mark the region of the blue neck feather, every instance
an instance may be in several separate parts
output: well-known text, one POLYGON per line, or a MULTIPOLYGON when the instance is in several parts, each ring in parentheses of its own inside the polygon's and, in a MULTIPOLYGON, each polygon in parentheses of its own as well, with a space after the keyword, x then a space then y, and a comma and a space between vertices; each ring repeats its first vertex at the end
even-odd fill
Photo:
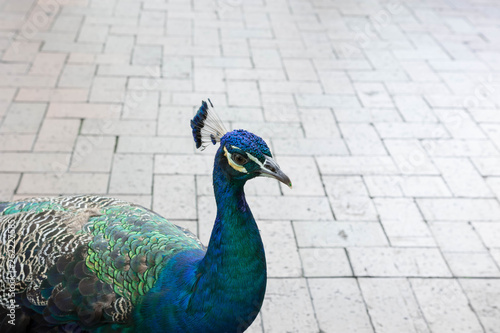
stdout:
POLYGON ((135 321, 144 331, 189 332, 243 332, 253 321, 259 312, 264 296, 266 284, 266 267, 264 250, 258 228, 246 200, 243 188, 245 182, 227 178, 222 169, 222 163, 227 163, 220 148, 215 159, 213 175, 213 182, 217 206, 217 215, 206 254, 200 250, 186 251, 173 258, 158 281, 138 306, 135 321), (147 320, 153 315, 162 320, 147 320))

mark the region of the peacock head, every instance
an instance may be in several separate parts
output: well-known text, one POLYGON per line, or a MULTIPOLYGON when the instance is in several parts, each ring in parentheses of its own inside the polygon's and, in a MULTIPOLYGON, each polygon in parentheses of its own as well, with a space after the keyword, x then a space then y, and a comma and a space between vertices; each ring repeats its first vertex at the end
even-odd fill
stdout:
POLYGON ((270 149, 264 140, 258 136, 245 130, 240 129, 229 132, 226 131, 222 122, 213 109, 213 105, 209 99, 209 105, 203 100, 202 105, 191 122, 192 131, 196 146, 202 150, 211 143, 215 144, 220 141, 219 155, 221 156, 221 162, 222 170, 232 179, 245 181, 260 176, 270 177, 278 180, 291 187, 292 185, 288 176, 282 172, 279 166, 273 158, 270 149))

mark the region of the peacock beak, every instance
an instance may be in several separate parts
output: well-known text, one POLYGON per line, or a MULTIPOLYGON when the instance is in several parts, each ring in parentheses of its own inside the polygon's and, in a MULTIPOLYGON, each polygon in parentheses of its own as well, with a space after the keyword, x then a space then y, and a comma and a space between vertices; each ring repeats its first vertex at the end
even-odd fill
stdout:
POLYGON ((265 161, 263 165, 259 171, 260 175, 263 176, 273 178, 278 180, 291 188, 292 188, 292 184, 290 179, 289 178, 284 172, 282 172, 279 166, 276 162, 275 160, 268 156, 265 156, 265 161))

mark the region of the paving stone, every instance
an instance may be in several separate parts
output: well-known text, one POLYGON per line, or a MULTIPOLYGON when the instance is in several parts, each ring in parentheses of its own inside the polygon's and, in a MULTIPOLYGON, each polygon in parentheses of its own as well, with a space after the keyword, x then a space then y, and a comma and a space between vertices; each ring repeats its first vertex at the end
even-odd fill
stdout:
POLYGON ((500 264, 500 249, 490 249, 490 253, 493 258, 497 264, 498 267, 500 264))
POLYGON ((226 92, 225 74, 223 69, 213 68, 200 68, 195 71, 194 76, 194 90, 198 92, 226 92))
POLYGON ((6 102, 11 102, 14 97, 16 93, 16 89, 12 88, 0 88, 0 100, 6 102))
POLYGON ((109 187, 109 193, 128 194, 150 194, 152 191, 152 183, 153 157, 150 155, 124 154, 116 154, 113 161, 112 172, 109 187))
POLYGON ((86 102, 88 98, 89 89, 71 88, 58 88, 54 89, 34 88, 21 88, 18 93, 15 100, 21 102, 86 102))
POLYGON ((413 81, 418 81, 427 82, 431 81, 436 82, 440 80, 436 73, 430 68, 429 64, 425 61, 404 61, 400 64, 413 81))
POLYGON ((13 41, 4 53, 2 59, 3 61, 26 62, 30 62, 34 60, 37 55, 41 46, 41 42, 17 41, 13 41))
POLYGON ((327 70, 338 70, 357 69, 361 70, 372 69, 370 64, 366 60, 362 59, 352 59, 354 60, 348 59, 314 59, 313 62, 318 71, 327 70))
POLYGON ((456 280, 444 279, 411 279, 410 281, 415 295, 418 302, 431 331, 444 333, 451 332, 477 333, 484 332, 475 314, 469 306, 467 299, 456 280))
POLYGON ((4 63, 0 64, 0 73, 5 74, 26 74, 28 71, 30 63, 23 63, 15 64, 17 63, 12 63, 6 64, 8 63, 4 63))
POLYGON ((370 247, 387 245, 387 240, 382 229, 380 224, 372 222, 339 222, 335 221, 319 222, 299 221, 301 222, 294 222, 294 228, 296 232, 297 242, 300 247, 316 247, 320 248, 327 247, 350 247, 365 246, 370 247))
POLYGON ((301 107, 312 107, 316 108, 321 107, 338 107, 355 108, 360 107, 358 100, 355 96, 349 95, 339 95, 331 94, 325 95, 303 94, 296 94, 297 104, 301 107))
POLYGON ((90 87, 96 69, 94 65, 88 65, 66 64, 62 72, 58 85, 59 87, 78 88, 83 88, 90 87))
POLYGON ((144 92, 156 90, 181 91, 192 91, 192 84, 189 80, 177 78, 170 78, 166 79, 155 77, 148 77, 136 78, 132 77, 128 79, 128 88, 131 90, 138 90, 132 92, 137 94, 140 92, 144 91, 144 92))
POLYGON ((213 156, 195 155, 155 155, 155 165, 154 172, 158 174, 202 174, 211 175, 213 168, 213 156))
POLYGON ((122 53, 129 54, 132 52, 133 46, 135 41, 133 36, 120 36, 110 35, 107 39, 104 50, 105 53, 122 53))
POLYGON ((366 107, 394 107, 393 103, 390 97, 382 84, 378 83, 355 83, 354 86, 362 103, 366 107))
POLYGON ((105 25, 90 25, 84 24, 81 29, 78 38, 78 42, 90 42, 90 43, 94 42, 105 43, 108 37, 109 27, 105 25))
POLYGON ((458 197, 492 197, 493 195, 485 182, 468 159, 460 158, 434 158, 433 160, 435 164, 441 172, 445 181, 453 193, 458 197))
POLYGON ((328 200, 324 197, 311 196, 309 197, 295 197, 291 196, 281 197, 270 196, 268 197, 261 196, 259 197, 248 197, 247 199, 254 215, 256 219, 269 220, 276 220, 280 219, 289 220, 304 220, 327 221, 333 220, 332 214, 328 204, 328 200))
POLYGON ((500 271, 493 259, 488 253, 471 253, 449 252, 442 252, 454 276, 459 277, 500 277, 500 271))
MULTIPOLYGON (((319 108, 321 109, 300 109, 299 112, 300 118, 307 138, 340 138, 340 133, 339 129, 332 112, 328 109, 319 108)), ((287 110, 288 108, 284 109, 287 110)))
POLYGON ((316 72, 312 64, 309 60, 301 59, 286 59, 282 62, 284 62, 284 66, 287 73, 290 81, 317 81, 317 77, 316 72))
POLYGON ((160 76, 160 71, 159 66, 121 65, 100 65, 98 69, 97 74, 101 76, 119 76, 142 77, 147 77, 147 78, 160 76))
MULTIPOLYGON (((155 175, 154 178, 153 205, 153 210, 157 212, 168 219, 197 219, 195 187, 194 176, 190 175, 155 175)), ((151 191, 151 186, 148 190, 151 191)))
POLYGON ((461 222, 461 223, 456 222, 452 223, 446 222, 434 222, 429 225, 440 248, 445 252, 461 252, 465 253, 476 252, 481 252, 485 254, 486 250, 481 240, 477 235, 473 228, 470 224, 461 222))
POLYGON ((340 248, 299 248, 305 278, 306 277, 344 277, 353 275, 345 250, 340 248))
POLYGON ((346 177, 339 177, 323 176, 323 182, 327 193, 334 213, 337 220, 346 220, 377 221, 377 214, 372 202, 368 195, 368 193, 362 179, 358 176, 346 177))
POLYGON ((67 194, 104 194, 107 190, 109 175, 100 173, 24 173, 17 192, 18 194, 29 193, 41 193, 54 195, 67 194))
POLYGON ((211 68, 209 67, 220 68, 252 68, 251 62, 249 58, 241 57, 194 57, 194 68, 201 67, 206 67, 211 68))
POLYGON ((330 94, 341 94, 352 95, 356 93, 349 78, 344 72, 338 71, 332 71, 322 70, 318 72, 321 83, 325 93, 330 94))
POLYGON ((269 277, 300 277, 302 274, 302 269, 298 250, 296 246, 294 234, 291 222, 287 221, 261 221, 259 224, 259 228, 266 253, 266 258, 268 269, 267 273, 269 277))
POLYGON ((500 199, 500 177, 491 177, 486 179, 486 182, 498 199, 499 197, 500 199))
POLYGON ((33 144, 35 140, 36 136, 35 134, 25 134, 9 133, 7 134, 0 134, 0 151, 31 151, 33 144))
MULTIPOLYGON (((424 97, 428 103, 434 110, 434 111, 439 117, 438 112, 444 113, 445 119, 456 119, 456 115, 461 116, 462 112, 461 108, 468 107, 486 107, 490 108, 494 105, 491 101, 483 99, 475 99, 473 95, 468 97, 454 95, 450 95, 449 93, 444 94, 440 94, 436 91, 431 92, 427 92, 424 97)), ((465 122, 464 125, 471 125, 470 122, 465 122)), ((460 123, 457 124, 461 125, 460 123)))
MULTIPOLYGON (((438 82, 386 82, 385 85, 387 87, 387 91, 391 94, 412 94, 416 95, 433 94, 449 94, 450 92, 449 88, 442 83, 438 82)), ((435 98, 426 96, 426 101, 430 98, 432 103, 436 103, 435 98)), ((453 105, 459 104, 461 102, 455 102, 453 105)))
POLYGON ((39 87, 44 88, 51 87, 55 87, 57 80, 57 76, 40 76, 20 74, 9 74, 3 75, 5 78, 5 80, 0 80, 0 87, 7 87, 9 88, 13 86, 20 87, 39 87))
POLYGON ((458 109, 434 109, 434 111, 440 119, 441 121, 454 138, 481 139, 485 138, 483 131, 479 128, 471 118, 465 111, 458 109))
POLYGON ((0 127, 0 133, 15 133, 30 134, 37 133, 43 119, 47 106, 45 103, 12 103, 3 122, 0 127))
MULTIPOLYGON (((191 138, 192 133, 189 130, 189 128, 184 128, 183 126, 179 126, 179 124, 188 124, 194 115, 193 107, 183 106, 163 106, 159 108, 158 125, 158 135, 175 136, 185 136, 191 138)), ((221 115, 221 109, 217 107, 217 111, 220 117, 221 115)))
POLYGON ((409 246, 434 247, 435 243, 431 233, 427 225, 423 220, 419 211, 413 200, 407 199, 399 199, 379 198, 373 200, 385 232, 392 246, 398 247, 403 246, 407 247, 409 246))
POLYGON ((138 119, 143 120, 150 119, 155 120, 158 116, 158 110, 160 102, 160 96, 159 92, 149 91, 142 91, 139 90, 135 91, 129 91, 126 95, 122 115, 122 119, 138 119))
POLYGON ((21 175, 17 173, 3 173, 5 174, 0 174, 0 182, 2 185, 0 189, 0 201, 7 201, 11 200, 12 197, 19 183, 19 182, 21 175))
POLYGON ((329 142, 327 146, 323 145, 325 139, 284 139, 277 138, 272 140, 275 150, 280 152, 280 155, 297 155, 301 156, 314 155, 348 155, 348 151, 343 141, 344 140, 329 139, 329 142))
POLYGON ((282 68, 282 64, 280 55, 276 50, 270 49, 252 49, 252 59, 254 64, 256 68, 263 68, 270 69, 282 68))
POLYGON ((491 108, 474 109, 468 108, 469 113, 476 122, 500 122, 500 114, 497 109, 491 108))
POLYGON ((385 333, 397 333, 401 332, 416 333, 430 333, 429 329, 408 281, 409 280, 403 279, 360 278, 359 284, 372 322, 376 332, 385 333))
POLYGON ((345 279, 308 279, 308 282, 313 302, 321 331, 326 332, 345 332, 368 333, 374 332, 368 315, 366 311, 364 301, 357 283, 356 279, 343 278, 345 279))
POLYGON ((50 103, 47 113, 47 117, 58 118, 77 118, 108 119, 119 118, 121 109, 121 106, 117 104, 97 103, 50 103))
POLYGON ((425 102, 420 96, 405 95, 393 96, 396 105, 406 121, 411 122, 436 122, 437 118, 429 107, 425 102))
POLYGON ((387 153, 374 127, 368 124, 361 124, 358 123, 354 124, 340 124, 342 135, 352 155, 386 155, 387 153))
POLYGON ((135 45, 133 52, 132 63, 134 65, 148 65, 155 66, 161 64, 162 56, 162 50, 160 46, 135 45))
POLYGON ((324 195, 324 191, 322 181, 314 159, 311 157, 287 157, 283 156, 278 158, 277 161, 279 164, 282 171, 286 173, 292 181, 293 187, 293 191, 286 191, 287 186, 283 184, 283 193, 286 195, 301 196, 319 196, 324 195))
POLYGON ((438 175, 439 172, 419 142, 415 140, 385 140, 384 142, 386 147, 396 164, 401 173, 405 175, 438 175))
POLYGON ((500 242, 498 241, 500 234, 500 224, 493 222, 474 222, 473 224, 474 228, 477 232, 483 241, 486 247, 491 248, 500 248, 500 242))
POLYGON ((283 69, 259 68, 228 68, 224 69, 226 80, 257 80, 280 81, 281 84, 286 78, 285 73, 283 69))
POLYGON ((34 151, 48 151, 71 152, 77 137, 81 122, 80 120, 72 119, 56 119, 46 118, 43 123, 40 129, 37 140, 34 147, 34 151))
POLYGON ((261 311, 263 320, 263 325, 265 332, 284 332, 311 333, 319 331, 316 321, 312 304, 305 279, 274 279, 270 278, 267 283, 266 294, 263 306, 261 311))
POLYGON ((259 83, 260 90, 264 93, 298 93, 302 94, 317 93, 322 93, 321 87, 318 83, 314 82, 301 81, 283 82, 277 85, 275 81, 268 81, 261 80, 259 83))
POLYGON ((364 179, 366 185, 371 196, 376 197, 399 197, 403 196, 408 197, 448 197, 452 194, 441 177, 435 176, 365 176, 364 179))
POLYGON ((292 137, 299 138, 303 137, 303 132, 300 123, 289 123, 281 122, 283 123, 274 122, 276 123, 266 122, 255 122, 233 122, 233 127, 238 129, 239 128, 244 128, 252 133, 256 133, 260 136, 264 138, 284 138, 292 136, 292 137))
POLYGON ((47 75, 56 76, 60 74, 64 64, 66 58, 66 54, 56 53, 50 53, 38 53, 34 61, 29 73, 37 75, 47 75))
POLYGON ((447 132, 440 124, 436 124, 406 123, 378 123, 374 125, 382 138, 416 138, 420 139, 435 138, 447 138, 448 136, 447 132))
POLYGON ((236 81, 232 81, 230 85, 227 88, 228 97, 228 101, 229 105, 234 106, 260 106, 261 104, 258 91, 257 86, 254 82, 236 81))
POLYGON ((358 175, 363 174, 370 175, 374 175, 398 174, 399 172, 396 167, 391 158, 383 156, 372 156, 368 157, 362 156, 318 156, 317 160, 320 171, 322 174, 331 175, 358 175))
POLYGON ((81 131, 82 134, 112 135, 125 135, 150 136, 155 134, 156 130, 156 122, 154 121, 123 120, 107 119, 85 119, 81 131))
POLYGON ((499 280, 481 279, 460 279, 459 282, 463 288, 473 309, 481 322, 482 325, 487 333, 494 333, 498 328, 500 324, 500 308, 499 304, 500 296, 500 285, 499 280))
POLYGON ((477 157, 471 159, 481 175, 486 176, 500 176, 500 157, 477 157))
POLYGON ((459 221, 478 220, 495 220, 500 212, 500 206, 496 200, 491 199, 441 198, 436 199, 417 199, 417 203, 421 210, 426 220, 445 221, 455 220, 459 221))
POLYGON ((466 140, 445 139, 441 140, 422 140, 422 145, 430 156, 451 157, 487 156, 489 157, 499 155, 499 152, 491 142, 487 140, 466 140))
POLYGON ((499 126, 496 124, 484 124, 480 127, 482 127, 489 137, 493 142, 496 146, 497 148, 500 147, 500 126, 499 126))
POLYGON ((356 276, 403 277, 409 276, 428 277, 450 277, 451 275, 445 262, 438 249, 432 248, 405 248, 371 247, 355 247, 347 249, 354 272, 356 276))
MULTIPOLYGON (((125 100, 125 91, 127 83, 127 78, 123 77, 106 77, 96 76, 93 81, 90 99, 91 102, 98 102, 121 103, 125 100)), ((133 90, 133 88, 129 81, 129 88, 133 90)), ((139 95, 138 93, 134 91, 135 95, 139 95)), ((146 90, 146 86, 145 88, 142 90, 146 90)))
MULTIPOLYGON (((267 95, 263 97, 263 112, 267 121, 274 122, 300 122, 299 112, 296 108, 293 102, 288 101, 288 97, 284 97, 283 102, 280 98, 276 98, 275 99, 276 95, 267 95)), ((256 110, 255 111, 258 115, 260 110, 256 110)))
POLYGON ((116 137, 96 136, 91 136, 81 135, 78 136, 71 160, 70 171, 81 172, 110 172, 113 160, 113 156, 116 142, 116 137))
POLYGON ((388 122, 401 122, 401 117, 398 112, 395 108, 366 108, 346 109, 339 107, 334 110, 335 115, 339 122, 357 122, 365 123, 388 122))

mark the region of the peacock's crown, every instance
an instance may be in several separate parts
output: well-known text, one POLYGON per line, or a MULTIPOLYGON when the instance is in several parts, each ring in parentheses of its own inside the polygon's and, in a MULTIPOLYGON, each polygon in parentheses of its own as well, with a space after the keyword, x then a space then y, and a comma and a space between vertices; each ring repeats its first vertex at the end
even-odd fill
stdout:
POLYGON ((222 122, 215 112, 212 102, 208 99, 209 105, 204 101, 194 117, 191 121, 191 125, 193 137, 196 143, 196 147, 202 150, 210 143, 215 144, 221 141, 222 138, 227 132, 222 122))

